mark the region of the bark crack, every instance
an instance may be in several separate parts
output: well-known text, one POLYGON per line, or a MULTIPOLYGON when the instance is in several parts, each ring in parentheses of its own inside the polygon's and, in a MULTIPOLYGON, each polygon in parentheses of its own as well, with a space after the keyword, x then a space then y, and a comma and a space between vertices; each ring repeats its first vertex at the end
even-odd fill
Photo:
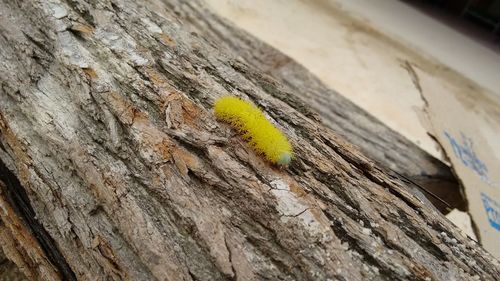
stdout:
POLYGON ((75 274, 70 267, 52 238, 42 225, 38 221, 25 190, 15 175, 5 166, 4 162, 0 158, 0 181, 4 182, 7 190, 7 197, 12 200, 12 204, 15 208, 17 213, 24 221, 26 225, 34 235, 49 260, 59 272, 63 278, 63 280, 76 281, 77 279, 75 274))

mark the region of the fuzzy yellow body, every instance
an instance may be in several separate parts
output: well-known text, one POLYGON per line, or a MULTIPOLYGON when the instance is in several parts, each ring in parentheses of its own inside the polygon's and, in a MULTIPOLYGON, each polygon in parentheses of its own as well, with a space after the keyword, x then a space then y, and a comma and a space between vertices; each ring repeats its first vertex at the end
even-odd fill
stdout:
POLYGON ((256 151, 263 154, 269 161, 276 164, 285 165, 289 164, 292 158, 292 147, 285 135, 268 120, 267 120, 262 111, 249 102, 240 99, 236 97, 226 96, 217 100, 214 106, 215 115, 218 119, 230 124, 243 134, 243 136, 256 151))

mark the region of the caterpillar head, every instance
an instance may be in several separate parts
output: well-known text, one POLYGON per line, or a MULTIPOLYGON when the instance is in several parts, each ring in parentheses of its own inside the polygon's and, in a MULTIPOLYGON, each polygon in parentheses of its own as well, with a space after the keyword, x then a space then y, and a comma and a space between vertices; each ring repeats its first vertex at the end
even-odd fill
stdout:
POLYGON ((278 159, 277 164, 285 166, 289 164, 291 162, 292 158, 292 156, 290 152, 283 152, 280 154, 279 161, 278 159))

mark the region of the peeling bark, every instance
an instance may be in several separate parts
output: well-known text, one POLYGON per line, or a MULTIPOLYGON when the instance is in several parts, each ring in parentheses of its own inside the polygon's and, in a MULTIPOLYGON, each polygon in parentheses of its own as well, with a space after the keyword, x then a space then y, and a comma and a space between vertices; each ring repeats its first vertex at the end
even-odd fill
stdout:
MULTIPOLYGON (((336 118, 318 110, 319 106, 334 101, 314 78, 305 79, 307 71, 298 69, 299 79, 277 73, 287 68, 265 68, 249 56, 237 55, 238 45, 230 46, 231 40, 216 40, 227 36, 209 26, 219 20, 196 1, 119 0, 15 1, 1 0, 0 7, 0 158, 17 179, 3 182, 1 195, 2 245, 7 255, 16 262, 29 278, 95 280, 461 280, 498 280, 500 269, 497 261, 409 189, 409 184, 375 164, 334 131, 336 118), (231 128, 215 120, 210 108, 217 98, 229 93, 249 99, 263 109, 271 120, 288 135, 295 149, 295 160, 286 168, 274 167, 255 154, 231 128), (307 86, 312 90, 303 98, 297 98, 307 86), (321 113, 323 121, 307 105, 321 113), (311 84, 293 85, 303 80, 311 84), (25 199, 15 201, 16 194, 25 199)), ((241 54, 260 52, 243 48, 241 54)), ((255 39, 235 36, 240 41, 255 39)), ((430 170, 416 165, 415 169, 430 170)))

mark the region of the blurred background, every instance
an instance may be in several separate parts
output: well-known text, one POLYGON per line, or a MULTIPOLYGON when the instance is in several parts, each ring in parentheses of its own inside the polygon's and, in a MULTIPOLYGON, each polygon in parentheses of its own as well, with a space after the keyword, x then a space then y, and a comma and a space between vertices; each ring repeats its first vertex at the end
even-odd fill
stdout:
POLYGON ((393 0, 206 0, 214 12, 289 56, 304 66, 330 88, 342 95, 412 142, 435 159, 447 165, 456 177, 458 187, 433 186, 432 191, 447 201, 452 208, 439 209, 469 236, 480 241, 491 252, 500 257, 500 246, 497 242, 500 235, 500 130, 500 1, 466 0, 403 1, 393 0))

